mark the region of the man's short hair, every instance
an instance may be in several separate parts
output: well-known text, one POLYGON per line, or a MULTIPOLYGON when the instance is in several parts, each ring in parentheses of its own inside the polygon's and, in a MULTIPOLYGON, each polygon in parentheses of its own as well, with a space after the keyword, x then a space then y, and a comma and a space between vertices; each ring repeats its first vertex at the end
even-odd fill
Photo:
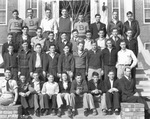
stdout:
POLYGON ((56 45, 52 43, 53 44, 50 44, 49 48, 53 46, 56 48, 56 45))
POLYGON ((93 40, 92 38, 91 43, 92 44, 96 43, 96 46, 97 44, 96 40, 93 40))
POLYGON ((38 31, 39 29, 42 30, 42 29, 43 28, 39 27, 35 30, 38 31))
POLYGON ((72 32, 72 33, 77 32, 78 34, 78 30, 77 29, 73 29, 72 32))
POLYGON ((25 28, 29 29, 28 26, 24 26, 23 25, 22 30, 25 28))
POLYGON ((42 47, 40 43, 38 43, 34 46, 36 47, 38 46, 42 47))
POLYGON ((48 35, 51 34, 55 35, 54 34, 54 32, 52 31, 48 31, 48 35))
POLYGON ((95 17, 100 16, 101 18, 101 15, 99 14, 95 14, 95 17))
POLYGON ((27 11, 30 10, 33 12, 33 9, 32 8, 28 8, 27 11))
POLYGON ((114 70, 110 70, 109 69, 108 74, 111 72, 113 72, 115 74, 114 70))
POLYGON ((19 14, 18 10, 16 9, 15 8, 12 12, 12 13, 17 12, 15 13, 19 14))
POLYGON ((128 10, 127 15, 131 14, 132 15, 134 14, 130 11, 129 12, 128 10))
POLYGON ((88 33, 92 33, 91 32, 90 30, 86 30, 86 34, 88 33))
POLYGON ((77 72, 75 77, 80 76, 82 76, 80 72, 77 72))
POLYGON ((51 9, 47 8, 46 7, 45 12, 48 11, 52 12, 51 11, 51 9))
POLYGON ((131 69, 128 65, 127 67, 125 67, 124 71, 126 71, 128 69, 132 70, 131 69))
POLYGON ((92 74, 92 78, 94 76, 99 76, 99 74, 98 73, 94 71, 92 74))
POLYGON ((8 33, 7 36, 9 36, 9 35, 13 36, 13 34, 12 33, 8 33))

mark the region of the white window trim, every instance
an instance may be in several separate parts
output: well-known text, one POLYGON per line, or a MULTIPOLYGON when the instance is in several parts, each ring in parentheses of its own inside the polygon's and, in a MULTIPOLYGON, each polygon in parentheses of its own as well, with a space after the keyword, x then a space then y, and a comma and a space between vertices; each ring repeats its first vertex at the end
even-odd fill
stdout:
MULTIPOLYGON (((118 0, 118 2, 119 6, 118 4, 119 15, 118 13, 119 17, 118 19, 121 20, 121 15, 120 4, 120 0, 118 0)), ((114 8, 113 5, 113 0, 112 1, 112 13, 114 8)))
POLYGON ((6 16, 5 23, 4 24, 0 24, 0 26, 7 25, 7 19, 8 7, 8 0, 4 0, 6 1, 6 9, 4 9, 6 12, 6 16))
MULTIPOLYGON (((37 18, 39 18, 39 0, 36 0, 37 1, 37 18)), ((29 8, 32 8, 34 10, 34 8, 31 7, 31 4, 30 4, 30 7, 29 8)), ((26 9, 28 9, 26 5, 26 9)), ((30 3, 31 3, 31 0, 30 0, 30 3)), ((27 2, 27 1, 26 1, 27 2)), ((26 4, 27 4, 27 3, 26 4)))
POLYGON ((150 9, 150 8, 145 8, 144 6, 145 6, 144 2, 145 4, 145 0, 143 0, 143 20, 143 24, 150 24, 150 22, 145 22, 145 9, 150 9))

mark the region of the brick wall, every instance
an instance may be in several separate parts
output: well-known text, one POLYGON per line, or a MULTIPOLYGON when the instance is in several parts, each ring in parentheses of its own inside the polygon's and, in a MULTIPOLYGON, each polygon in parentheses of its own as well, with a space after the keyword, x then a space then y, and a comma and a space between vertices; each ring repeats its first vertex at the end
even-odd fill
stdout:
POLYGON ((18 105, 14 105, 16 106, 0 106, 0 119, 21 119, 22 111, 22 106, 18 105))
POLYGON ((142 40, 143 43, 150 41, 150 38, 149 40, 150 36, 150 32, 149 34, 150 30, 150 24, 144 24, 143 19, 143 0, 134 0, 135 2, 135 19, 139 21, 141 31, 140 36, 142 40))

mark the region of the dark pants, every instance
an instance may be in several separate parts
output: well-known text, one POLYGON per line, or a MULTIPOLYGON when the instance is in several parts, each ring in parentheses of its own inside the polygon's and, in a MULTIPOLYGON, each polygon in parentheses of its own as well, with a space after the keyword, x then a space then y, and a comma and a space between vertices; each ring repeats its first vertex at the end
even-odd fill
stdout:
POLYGON ((108 72, 111 70, 113 70, 115 74, 116 79, 117 77, 117 70, 115 66, 110 66, 104 65, 104 80, 108 78, 108 72))
POLYGON ((31 94, 29 97, 29 105, 32 109, 34 107, 35 112, 37 109, 44 109, 44 102, 43 101, 44 99, 42 94, 31 94))
POLYGON ((106 94, 106 104, 108 109, 112 109, 114 106, 114 109, 119 109, 120 107, 120 96, 118 92, 114 92, 113 94, 108 92, 106 94))
POLYGON ((43 75, 43 69, 41 68, 36 68, 34 72, 37 72, 39 75, 40 80, 45 81, 46 79, 43 75))
MULTIPOLYGON (((133 69, 132 67, 131 74, 132 78, 135 79, 136 72, 136 67, 134 67, 133 69)), ((136 81, 137 80, 135 80, 135 81, 136 81)))
POLYGON ((20 70, 21 74, 25 76, 28 82, 29 81, 31 80, 29 70, 29 68, 20 68, 20 70))
POLYGON ((124 99, 125 102, 134 103, 140 103, 144 104, 145 108, 145 110, 148 110, 149 109, 147 104, 144 98, 140 96, 132 96, 128 97, 125 101, 124 99))
POLYGON ((75 77, 77 73, 81 73, 82 78, 85 79, 86 79, 86 69, 84 68, 75 68, 75 77))
POLYGON ((44 102, 44 107, 45 109, 49 109, 50 108, 49 103, 49 99, 53 102, 51 103, 52 105, 52 109, 56 109, 57 108, 57 104, 56 99, 57 101, 56 97, 57 99, 57 95, 55 94, 50 97, 48 94, 44 94, 43 96, 44 102))
POLYGON ((23 33, 21 32, 11 32, 11 33, 13 36, 13 43, 14 43, 18 42, 16 40, 19 34, 20 35, 23 33))
POLYGON ((36 36, 37 35, 36 32, 28 32, 28 34, 31 38, 36 36))
POLYGON ((24 109, 25 109, 29 108, 28 99, 28 97, 24 97, 20 96, 20 98, 19 96, 20 102, 24 109))
POLYGON ((59 81, 59 77, 57 75, 57 68, 58 67, 54 68, 49 67, 48 73, 53 75, 54 77, 54 81, 58 83, 59 81))
POLYGON ((11 73, 14 80, 18 81, 18 69, 16 68, 11 68, 11 73))

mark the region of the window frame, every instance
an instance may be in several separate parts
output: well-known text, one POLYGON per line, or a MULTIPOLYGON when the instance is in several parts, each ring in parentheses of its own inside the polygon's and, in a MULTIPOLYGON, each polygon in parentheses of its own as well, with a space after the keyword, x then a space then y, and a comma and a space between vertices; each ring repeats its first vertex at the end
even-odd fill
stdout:
MULTIPOLYGON (((118 19, 121 20, 121 13, 120 4, 120 0, 118 0, 118 8, 117 8, 119 12, 119 14, 117 15, 119 15, 118 19)), ((115 0, 110 1, 112 2, 112 13, 114 11, 113 2, 115 0)))
POLYGON ((8 0, 5 0, 6 4, 6 8, 4 9, 0 9, 0 11, 6 10, 4 11, 6 11, 5 16, 6 14, 5 23, 4 24, 0 24, 0 26, 7 25, 8 23, 7 24, 8 15, 7 17, 8 11, 8 0))
MULTIPOLYGON (((143 23, 146 24, 150 24, 150 22, 145 22, 146 18, 145 15, 146 17, 145 13, 145 10, 150 10, 150 8, 145 8, 145 0, 143 0, 143 23)), ((149 19, 150 19, 150 18, 149 17, 149 19)))
MULTIPOLYGON (((37 8, 36 7, 37 11, 37 18, 39 18, 39 0, 36 0, 37 4, 36 6, 37 8)), ((31 1, 33 0, 28 0, 30 1, 30 5, 27 9, 27 0, 26 1, 26 11, 28 8, 32 8, 34 11, 35 8, 30 7, 32 6, 32 2, 31 1)), ((27 17, 27 13, 26 12, 25 17, 27 17)))

